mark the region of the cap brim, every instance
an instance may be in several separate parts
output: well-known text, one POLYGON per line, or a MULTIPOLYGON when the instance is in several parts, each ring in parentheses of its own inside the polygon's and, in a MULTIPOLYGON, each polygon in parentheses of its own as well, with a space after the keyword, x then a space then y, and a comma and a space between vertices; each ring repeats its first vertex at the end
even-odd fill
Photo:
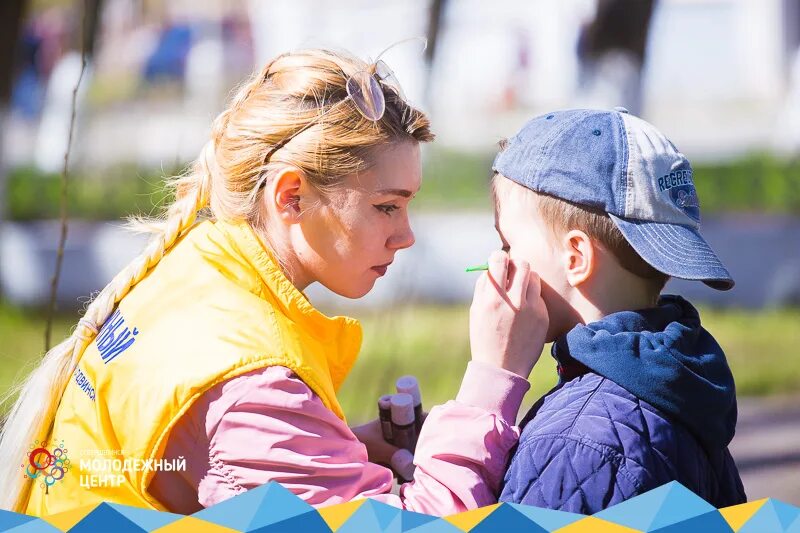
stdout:
POLYGON ((712 288, 719 290, 730 290, 735 282, 716 254, 695 228, 682 225, 623 219, 609 213, 611 218, 637 253, 648 263, 659 271, 677 278, 702 281, 712 288))

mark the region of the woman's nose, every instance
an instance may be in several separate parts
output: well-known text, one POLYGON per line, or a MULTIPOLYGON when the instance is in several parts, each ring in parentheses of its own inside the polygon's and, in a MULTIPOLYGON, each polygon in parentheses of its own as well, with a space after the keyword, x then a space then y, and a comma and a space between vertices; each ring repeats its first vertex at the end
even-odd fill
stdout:
POLYGON ((409 223, 406 223, 404 226, 392 235, 386 245, 391 249, 397 250, 411 247, 415 242, 415 235, 409 223))

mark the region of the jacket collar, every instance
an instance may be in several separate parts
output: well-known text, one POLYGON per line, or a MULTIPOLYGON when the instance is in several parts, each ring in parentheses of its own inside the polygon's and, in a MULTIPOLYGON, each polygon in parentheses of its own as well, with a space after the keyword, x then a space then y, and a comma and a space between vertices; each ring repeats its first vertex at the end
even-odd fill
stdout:
POLYGON ((225 235, 244 261, 248 263, 257 274, 263 287, 271 294, 281 313, 303 331, 323 343, 329 345, 330 349, 326 351, 329 368, 335 389, 338 389, 354 364, 361 346, 362 336, 361 325, 356 319, 344 316, 329 317, 315 308, 307 299, 303 293, 294 286, 281 269, 274 257, 262 243, 249 224, 245 222, 234 223, 215 221, 214 227, 225 235))

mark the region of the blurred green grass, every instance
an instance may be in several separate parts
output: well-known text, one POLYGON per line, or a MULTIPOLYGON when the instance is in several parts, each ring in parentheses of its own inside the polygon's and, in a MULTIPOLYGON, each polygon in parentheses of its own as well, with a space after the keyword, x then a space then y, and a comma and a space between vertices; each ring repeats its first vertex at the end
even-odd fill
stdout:
MULTIPOLYGON (((24 378, 36 365, 43 353, 46 321, 42 312, 37 310, 26 310, 4 304, 0 299, 0 397, 4 397, 9 389, 24 378)), ((52 338, 54 343, 60 342, 73 328, 79 317, 60 315, 54 321, 52 338)), ((0 409, 4 414, 8 408, 4 404, 0 409)))
MULTIPOLYGON (((338 393, 350 423, 360 423, 375 416, 377 396, 394 392, 394 382, 400 375, 411 374, 419 377, 425 408, 454 398, 469 357, 468 328, 468 306, 399 306, 383 310, 356 310, 351 314, 361 320, 364 327, 364 343, 360 357, 338 393)), ((756 311, 702 308, 703 325, 716 337, 725 350, 736 380, 738 395, 766 395, 800 391, 800 309, 756 311)), ((4 392, 30 369, 43 349, 44 319, 41 314, 0 304, 0 391, 4 392)), ((531 377, 532 387, 525 400, 524 410, 556 383, 555 366, 547 346, 531 377)), ((60 339, 71 330, 78 317, 60 316, 54 324, 54 339, 60 339)))
MULTIPOLYGON (((800 158, 786 160, 767 154, 756 153, 731 161, 694 165, 694 179, 705 215, 723 212, 758 212, 778 214, 800 214, 800 158)), ((131 165, 119 165, 102 171, 74 171, 70 179, 69 196, 70 217, 88 220, 104 220, 119 219, 131 214, 149 214, 170 198, 163 186, 165 177, 180 172, 181 168, 147 169, 131 165)), ((435 148, 425 152, 423 185, 413 204, 414 208, 423 210, 492 209, 487 183, 494 153, 464 152, 435 148)), ((8 217, 13 220, 24 221, 59 217, 60 179, 59 174, 47 174, 30 167, 17 167, 9 171, 7 207, 8 217)))

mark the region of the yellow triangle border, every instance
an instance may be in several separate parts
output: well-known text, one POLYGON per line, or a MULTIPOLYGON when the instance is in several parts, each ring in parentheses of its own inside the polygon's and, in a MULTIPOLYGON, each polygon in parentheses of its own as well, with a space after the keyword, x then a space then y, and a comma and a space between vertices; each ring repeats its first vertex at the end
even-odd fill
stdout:
POLYGON ((364 499, 359 499, 348 502, 341 503, 326 507, 318 508, 317 512, 331 529, 331 530, 336 531, 368 500, 364 499))
POLYGON ((723 517, 730 527, 736 532, 742 528, 746 522, 750 520, 761 508, 768 501, 768 497, 756 501, 746 503, 723 508, 718 511, 723 517))
POLYGON ((450 523, 465 532, 467 532, 476 526, 499 507, 501 503, 495 504, 464 512, 443 517, 442 519, 450 523))

